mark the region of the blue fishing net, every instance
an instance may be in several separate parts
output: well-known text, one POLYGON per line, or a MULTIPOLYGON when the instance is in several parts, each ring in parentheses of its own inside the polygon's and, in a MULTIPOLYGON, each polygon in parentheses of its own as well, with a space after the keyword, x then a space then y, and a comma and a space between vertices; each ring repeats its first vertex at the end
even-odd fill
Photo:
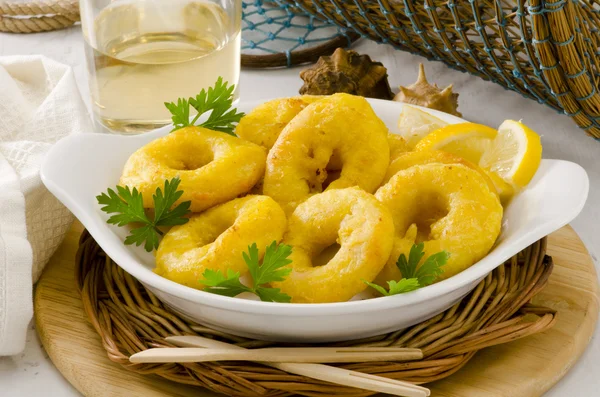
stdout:
POLYGON ((276 0, 269 1, 257 0, 242 0, 242 53, 250 55, 261 55, 281 53, 285 54, 287 59, 287 67, 291 66, 291 56, 292 52, 314 47, 342 35, 348 38, 347 45, 351 43, 346 30, 315 18, 288 4, 282 3, 276 0))

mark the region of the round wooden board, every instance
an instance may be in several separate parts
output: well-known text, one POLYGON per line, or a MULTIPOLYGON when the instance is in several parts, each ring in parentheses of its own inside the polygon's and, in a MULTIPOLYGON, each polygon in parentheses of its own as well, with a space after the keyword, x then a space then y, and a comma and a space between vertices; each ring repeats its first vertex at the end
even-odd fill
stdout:
MULTIPOLYGON (((595 268, 589 254, 573 229, 567 226, 549 236, 548 253, 554 257, 555 267, 548 285, 535 299, 536 304, 552 307, 558 311, 558 320, 555 326, 547 332, 479 352, 463 369, 446 379, 428 385, 434 397, 533 397, 540 396, 561 378, 579 358, 593 335, 598 317, 599 304, 598 285, 595 268)), ((50 358, 66 379, 84 395, 89 397, 102 396, 179 396, 210 397, 219 395, 201 389, 184 386, 154 377, 136 375, 109 361, 97 335, 85 316, 80 298, 75 286, 73 267, 80 233, 84 229, 76 222, 64 242, 53 257, 37 285, 35 293, 35 315, 37 332, 50 358)))

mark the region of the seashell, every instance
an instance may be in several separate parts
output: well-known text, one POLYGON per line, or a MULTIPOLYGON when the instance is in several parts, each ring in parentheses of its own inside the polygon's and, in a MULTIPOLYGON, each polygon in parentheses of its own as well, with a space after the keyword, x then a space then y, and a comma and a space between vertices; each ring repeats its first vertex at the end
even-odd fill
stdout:
POLYGON ((368 55, 361 55, 354 51, 347 51, 340 47, 330 56, 321 56, 316 64, 300 72, 300 77, 305 81, 300 90, 300 94, 321 95, 330 95, 336 93, 346 93, 366 97, 384 99, 392 99, 393 95, 387 79, 387 70, 382 63, 372 61, 368 55))
POLYGON ((413 84, 407 87, 399 86, 400 92, 395 96, 393 100, 425 107, 441 111, 461 117, 463 115, 457 110, 458 104, 457 100, 459 94, 452 91, 452 84, 441 90, 436 84, 429 84, 425 75, 424 65, 420 63, 419 70, 418 80, 413 84))

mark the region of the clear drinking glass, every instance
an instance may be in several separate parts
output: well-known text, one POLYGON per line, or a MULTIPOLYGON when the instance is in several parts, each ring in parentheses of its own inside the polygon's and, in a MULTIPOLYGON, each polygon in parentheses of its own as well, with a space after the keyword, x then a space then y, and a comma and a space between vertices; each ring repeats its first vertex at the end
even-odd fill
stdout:
POLYGON ((229 83, 238 85, 240 61, 241 0, 80 0, 81 19, 85 42, 87 63, 94 118, 96 124, 118 133, 141 133, 167 124, 172 120, 163 102, 174 101, 178 98, 195 96, 203 89, 213 85, 219 76, 229 83))

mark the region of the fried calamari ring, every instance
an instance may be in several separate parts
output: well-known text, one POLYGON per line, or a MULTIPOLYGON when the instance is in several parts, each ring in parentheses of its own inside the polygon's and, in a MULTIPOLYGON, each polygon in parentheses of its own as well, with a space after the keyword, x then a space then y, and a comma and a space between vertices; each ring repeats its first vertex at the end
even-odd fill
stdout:
POLYGON ((408 257, 411 246, 417 242, 423 242, 426 256, 445 250, 451 254, 449 260, 443 267, 444 272, 440 279, 446 279, 466 269, 484 257, 492 247, 500 232, 503 210, 498 198, 480 173, 462 164, 449 165, 437 163, 414 166, 398 172, 383 186, 376 192, 375 197, 390 209, 394 222, 396 239, 388 262, 381 273, 377 278, 377 282, 382 284, 389 280, 398 280, 401 275, 395 263, 402 252, 408 257))
POLYGON ((398 172, 416 165, 421 165, 433 163, 452 164, 461 164, 474 170, 481 174, 492 191, 496 192, 495 186, 492 180, 486 172, 478 166, 463 158, 444 151, 432 150, 431 151, 411 152, 400 154, 391 162, 384 178, 382 184, 386 183, 398 172))
MULTIPOLYGON (((251 142, 269 149, 274 145, 277 139, 287 124, 301 111, 310 104, 326 97, 325 96, 307 95, 275 99, 264 103, 258 106, 248 113, 242 118, 237 126, 235 131, 238 136, 251 142)), ((388 139, 390 150, 390 161, 399 155, 410 150, 404 138, 397 134, 388 133, 388 139)))
POLYGON ((323 98, 320 96, 304 95, 295 97, 277 99, 266 102, 256 107, 242 118, 237 126, 235 131, 238 136, 251 142, 269 149, 273 146, 281 132, 290 121, 301 111, 310 104, 323 98))
POLYGON ((214 207, 200 214, 192 216, 189 222, 183 225, 173 227, 163 238, 156 253, 156 273, 172 281, 200 290, 203 286, 198 282, 206 269, 221 270, 225 275, 227 268, 245 275, 248 269, 242 255, 252 243, 256 242, 261 258, 267 245, 274 241, 280 241, 287 226, 286 217, 279 205, 268 196, 246 196, 214 207))
MULTIPOLYGON (((388 145, 390 150, 390 162, 391 162, 398 157, 410 151, 411 150, 408 146, 404 138, 399 135, 391 133, 388 133, 387 136, 388 145)), ((328 180, 332 181, 339 178, 339 174, 342 167, 341 159, 334 153, 331 158, 328 164, 326 169, 327 173, 327 179, 324 185, 326 186, 330 185, 328 180)))
POLYGON ((263 190, 264 194, 271 196, 289 213, 302 202, 312 195, 323 191, 323 183, 327 178, 328 164, 335 161, 341 170, 339 178, 329 184, 326 189, 336 189, 354 186, 358 186, 368 192, 372 192, 380 185, 389 164, 389 147, 387 139, 388 130, 383 122, 376 116, 368 102, 364 98, 345 94, 334 94, 311 104, 298 114, 284 129, 268 155, 263 190))
POLYGON ((289 219, 288 228, 282 243, 292 245, 291 263, 292 271, 286 280, 272 284, 292 297, 292 302, 318 303, 346 301, 366 288, 363 280, 371 281, 381 271, 389 256, 393 241, 393 224, 389 211, 371 195, 355 187, 328 191, 313 196, 298 206, 289 219), (328 247, 336 243, 340 245, 337 253, 328 247))
POLYGON ((132 154, 126 163, 119 184, 137 188, 142 193, 145 207, 153 208, 152 195, 158 187, 163 187, 165 181, 179 176, 181 182, 179 187, 184 193, 178 202, 191 200, 191 211, 199 212, 217 204, 225 202, 249 191, 263 175, 265 166, 266 152, 262 147, 227 134, 198 127, 186 127, 149 143, 132 154))
MULTIPOLYGON (((326 97, 322 96, 303 95, 295 97, 275 99, 259 105, 241 119, 236 129, 236 134, 243 138, 270 150, 285 127, 297 114, 310 104, 326 97)), ((390 161, 410 150, 404 138, 396 134, 388 133, 388 142, 390 149, 390 161)), ((339 178, 341 167, 341 161, 333 154, 327 168, 327 179, 322 183, 326 187, 332 181, 339 178)), ((251 190, 251 194, 262 194, 263 180, 261 179, 251 190)))

